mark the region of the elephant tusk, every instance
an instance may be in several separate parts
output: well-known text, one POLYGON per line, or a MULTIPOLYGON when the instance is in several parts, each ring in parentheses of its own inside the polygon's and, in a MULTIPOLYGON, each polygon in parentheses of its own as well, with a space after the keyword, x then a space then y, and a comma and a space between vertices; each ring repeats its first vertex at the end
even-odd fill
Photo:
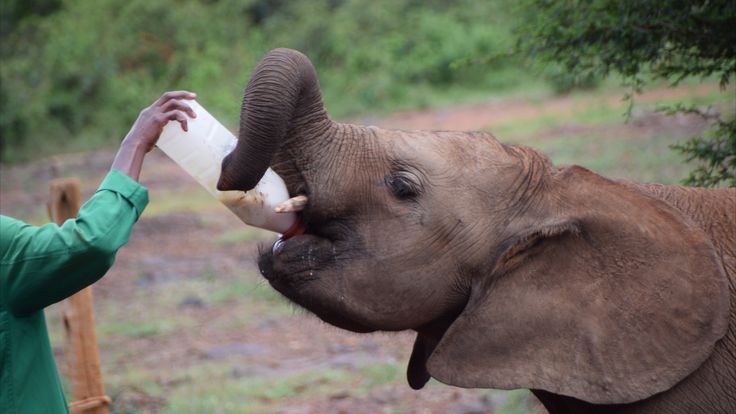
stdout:
POLYGON ((306 206, 308 201, 308 197, 304 195, 300 195, 291 198, 281 203, 275 207, 275 212, 280 213, 292 212, 296 212, 304 210, 306 206))

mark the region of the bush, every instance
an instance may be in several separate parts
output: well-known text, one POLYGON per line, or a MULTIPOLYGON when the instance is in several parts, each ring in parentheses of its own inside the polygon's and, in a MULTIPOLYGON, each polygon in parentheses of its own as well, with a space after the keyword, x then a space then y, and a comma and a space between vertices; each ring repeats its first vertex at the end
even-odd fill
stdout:
POLYGON ((247 44, 245 31, 248 24, 227 26, 209 23, 223 21, 234 10, 222 1, 211 7, 196 1, 150 1, 90 0, 64 3, 58 10, 46 16, 32 15, 22 18, 3 42, 2 89, 0 93, 3 117, 0 121, 3 139, 3 162, 24 155, 43 153, 60 149, 72 149, 80 142, 94 145, 119 140, 142 108, 167 89, 179 88, 206 89, 205 101, 230 102, 236 106, 242 80, 248 69, 242 63, 256 60, 247 47, 228 51, 227 46, 236 43, 247 44))
POLYGON ((433 94, 452 88, 480 89, 485 85, 513 86, 513 82, 494 83, 494 71, 508 69, 511 61, 502 59, 490 67, 467 66, 451 67, 452 62, 507 50, 513 45, 509 15, 503 4, 465 0, 418 2, 414 0, 377 0, 369 4, 356 0, 302 0, 294 1, 242 0, 113 0, 37 1, 15 0, 3 9, 3 31, 0 74, 0 124, 2 161, 17 160, 46 153, 108 144, 120 140, 141 109, 166 89, 188 89, 198 92, 203 104, 229 127, 237 124, 241 93, 255 63, 272 47, 289 47, 301 50, 311 58, 318 69, 329 111, 338 117, 426 104, 433 94))
MULTIPOLYGON (((736 73, 736 2, 729 0, 644 0, 633 2, 613 0, 523 0, 522 14, 524 22, 519 31, 518 49, 531 59, 562 66, 563 70, 571 76, 582 78, 587 76, 604 77, 613 73, 622 75, 625 82, 637 93, 646 85, 646 79, 667 80, 674 86, 687 77, 717 77, 724 89, 736 73)), ((736 131, 733 120, 734 113, 729 113, 716 123, 715 130, 676 147, 689 158, 701 164, 684 183, 714 186, 724 182, 734 187, 734 159, 736 155, 736 131)))

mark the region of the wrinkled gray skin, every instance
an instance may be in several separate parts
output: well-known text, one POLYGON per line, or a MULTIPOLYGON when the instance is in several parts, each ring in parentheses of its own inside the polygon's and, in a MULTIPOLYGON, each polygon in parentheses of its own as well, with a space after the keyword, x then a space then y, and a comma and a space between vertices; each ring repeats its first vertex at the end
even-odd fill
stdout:
POLYGON ((736 413, 736 320, 733 306, 736 282, 736 189, 709 190, 612 181, 580 167, 555 168, 544 155, 529 148, 503 145, 487 133, 396 131, 331 122, 323 105, 315 72, 307 58, 294 50, 278 49, 269 53, 255 70, 244 97, 238 147, 223 163, 219 189, 251 189, 269 165, 285 179, 291 195, 306 194, 310 201, 302 216, 307 234, 291 237, 275 253, 266 248, 258 261, 262 272, 276 290, 330 324, 356 332, 413 330, 418 333, 406 376, 411 386, 419 390, 430 377, 454 386, 511 389, 529 387, 551 413, 736 413))

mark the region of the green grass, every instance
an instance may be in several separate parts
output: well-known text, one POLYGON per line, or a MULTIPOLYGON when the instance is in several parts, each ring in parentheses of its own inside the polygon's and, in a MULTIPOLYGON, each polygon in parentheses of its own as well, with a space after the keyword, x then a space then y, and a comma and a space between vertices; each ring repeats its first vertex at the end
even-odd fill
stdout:
MULTIPOLYGON (((231 316, 208 322, 215 330, 222 331, 245 329, 267 317, 282 317, 292 315, 296 310, 282 296, 254 274, 239 275, 236 279, 229 275, 225 277, 213 272, 206 271, 197 278, 172 281, 147 286, 137 291, 135 298, 137 306, 131 310, 120 306, 114 301, 98 301, 96 314, 98 341, 104 346, 113 345, 120 336, 131 338, 155 338, 167 336, 185 329, 196 329, 199 322, 196 316, 181 312, 182 304, 188 299, 194 298, 200 301, 202 308, 223 306, 228 308, 231 316)), ((53 343, 63 344, 63 334, 60 312, 52 312, 49 317, 50 330, 53 343)), ((109 355, 111 361, 125 358, 127 354, 123 348, 122 352, 109 355)))
POLYGON ((325 96, 326 107, 331 116, 338 120, 374 116, 386 116, 398 111, 437 108, 486 102, 491 98, 495 100, 512 98, 534 100, 539 100, 549 97, 552 93, 550 86, 541 79, 529 76, 519 75, 517 70, 506 69, 497 72, 482 85, 454 85, 442 86, 422 84, 413 85, 411 84, 398 86, 404 91, 400 100, 395 102, 382 102, 370 104, 363 101, 346 101, 345 91, 334 91, 335 97, 325 96))
POLYGON ((407 367, 396 364, 383 363, 385 364, 369 364, 362 367, 360 371, 360 374, 362 378, 362 386, 358 388, 358 392, 367 393, 372 388, 381 385, 398 381, 403 380, 403 375, 407 367))
MULTIPOLYGON (((526 145, 545 153, 557 165, 580 165, 612 178, 621 178, 668 184, 678 184, 693 167, 686 164, 683 156, 669 147, 688 138, 683 135, 665 135, 654 128, 635 131, 627 125, 624 106, 620 103, 611 103, 600 90, 591 94, 577 94, 573 96, 575 103, 573 107, 556 113, 542 111, 535 116, 519 119, 514 119, 493 127, 491 132, 503 142, 526 145)), ((671 105, 677 102, 700 107, 713 106, 726 112, 734 100, 728 91, 715 90, 704 96, 692 96, 681 100, 665 99, 636 105, 637 111, 645 114, 665 105, 671 105)))
MULTIPOLYGON (((494 135, 501 139, 515 139, 539 133, 549 129, 572 125, 601 126, 627 123, 625 103, 618 101, 614 103, 606 102, 605 98, 613 95, 611 90, 600 89, 595 91, 580 92, 574 93, 571 97, 574 102, 571 109, 567 109, 563 111, 544 111, 536 116, 519 119, 512 119, 489 128, 494 135)), ((722 107, 723 111, 728 111, 728 105, 733 105, 734 101, 731 91, 722 91, 715 89, 711 93, 701 96, 693 96, 678 100, 674 99, 664 99, 653 102, 644 103, 635 101, 636 111, 651 112, 661 107, 670 106, 680 103, 686 106, 691 105, 698 107, 705 107, 709 106, 722 107)))
POLYGON ((497 395, 503 393, 503 403, 494 410, 494 414, 529 414, 532 407, 531 401, 534 398, 528 390, 498 391, 494 390, 490 393, 497 395))
POLYGON ((193 367, 181 376, 199 378, 206 376, 207 381, 190 381, 170 392, 165 412, 170 413, 201 413, 205 412, 230 413, 251 413, 272 412, 279 403, 295 398, 302 399, 347 392, 351 398, 360 398, 369 393, 373 388, 387 384, 402 382, 405 366, 394 364, 364 364, 356 370, 322 368, 263 378, 234 378, 230 364, 193 367))
POLYGON ((180 374, 186 378, 207 379, 206 381, 196 380, 187 381, 169 393, 165 412, 178 414, 215 412, 225 414, 260 412, 270 404, 290 398, 325 394, 330 392, 336 384, 343 384, 355 375, 343 370, 326 369, 270 378, 234 378, 230 365, 224 364, 220 366, 202 366, 194 367, 180 374))
POLYGON ((496 136, 511 138, 527 136, 549 129, 569 125, 601 125, 615 123, 621 123, 626 120, 622 105, 611 105, 600 100, 598 94, 585 93, 573 97, 574 101, 572 107, 559 112, 545 111, 540 101, 538 108, 543 111, 535 116, 519 119, 512 119, 494 126, 492 131, 496 136))
POLYGON ((246 242, 259 241, 269 239, 269 238, 273 239, 274 237, 272 232, 260 229, 250 226, 243 226, 245 228, 227 231, 221 234, 215 239, 215 243, 222 246, 237 245, 246 242))
POLYGON ((156 319, 147 321, 128 321, 124 320, 116 321, 101 321, 97 325, 98 341, 106 341, 108 336, 121 335, 132 338, 161 336, 169 334, 181 328, 182 322, 180 319, 156 319))
POLYGON ((263 301, 273 304, 280 304, 285 303, 285 299, 272 288, 264 281, 239 280, 234 282, 230 282, 225 285, 218 286, 212 289, 206 294, 209 301, 215 304, 221 304, 236 301, 254 300, 263 301))
POLYGON ((198 189, 194 191, 159 191, 150 195, 150 201, 143 214, 146 217, 152 217, 161 216, 177 212, 194 211, 200 211, 208 209, 220 208, 228 210, 223 206, 213 197, 203 189, 198 189))
MULTIPOLYGON (((180 386, 168 391, 165 413, 189 413, 216 412, 225 414, 232 413, 257 413, 273 411, 275 406, 291 399, 305 399, 329 395, 336 393, 347 393, 350 398, 363 398, 374 388, 385 385, 405 386, 403 377, 406 367, 402 364, 365 364, 356 371, 326 368, 264 378, 234 378, 231 366, 226 363, 219 365, 195 366, 179 372, 179 376, 188 380, 182 381, 180 386)), ((494 412, 498 414, 525 414, 531 412, 531 397, 528 391, 522 390, 507 392, 492 390, 481 390, 480 393, 494 397, 500 404, 494 412)), ((409 412, 410 407, 394 407, 397 413, 409 412)), ((433 381, 425 392, 431 392, 431 387, 445 387, 433 381)))
POLYGON ((529 140, 523 143, 545 153, 557 166, 570 165, 580 165, 610 178, 622 178, 648 182, 655 182, 667 184, 677 184, 687 173, 689 167, 684 164, 680 155, 669 149, 669 145, 675 143, 677 139, 660 135, 649 138, 626 137, 602 139, 588 134, 568 135, 548 140, 529 140))
MULTIPOLYGON (((107 394, 113 398, 113 405, 115 405, 115 396, 121 392, 121 390, 128 388, 135 388, 149 395, 161 397, 165 395, 166 391, 162 385, 157 372, 146 370, 103 370, 103 375, 105 379, 105 385, 107 390, 107 394)), ((141 412, 134 408, 133 412, 141 412)))

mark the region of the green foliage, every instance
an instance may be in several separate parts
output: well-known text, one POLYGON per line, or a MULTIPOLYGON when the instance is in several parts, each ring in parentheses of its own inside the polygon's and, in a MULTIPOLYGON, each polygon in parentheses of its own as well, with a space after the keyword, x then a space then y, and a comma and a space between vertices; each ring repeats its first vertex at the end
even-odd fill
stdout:
POLYGON ((242 62, 254 61, 256 56, 250 54, 244 25, 213 25, 239 9, 229 2, 219 2, 209 7, 201 2, 95 0, 66 2, 56 11, 42 18, 35 15, 20 18, 12 31, 2 39, 2 90, 0 94, 3 161, 30 153, 46 152, 45 147, 74 148, 69 142, 87 140, 95 144, 119 140, 142 108, 153 100, 165 89, 202 86, 207 86, 206 99, 238 103, 236 90, 242 87, 232 78, 242 72, 242 62), (242 48, 228 51, 227 46, 236 42, 243 44, 242 48))
POLYGON ((512 45, 508 25, 497 25, 493 6, 471 1, 429 2, 419 7, 415 1, 376 0, 367 8, 365 3, 357 0, 346 0, 330 11, 332 1, 297 2, 271 23, 277 26, 291 27, 277 32, 278 43, 293 44, 318 62, 324 62, 321 73, 327 101, 335 100, 336 95, 348 94, 356 98, 343 101, 350 113, 405 101, 409 89, 427 85, 439 88, 454 84, 477 85, 488 78, 488 68, 468 67, 455 71, 449 66, 456 60, 505 50, 512 45), (314 15, 333 15, 327 19, 301 19, 297 16, 314 15), (302 39, 294 39, 290 31, 306 34, 302 39))
POLYGON ((545 79, 549 82, 552 87, 554 92, 559 95, 567 94, 575 90, 586 90, 596 88, 600 82, 600 77, 592 73, 582 73, 570 72, 559 65, 550 65, 543 68, 542 73, 545 79))
POLYGON ((728 122, 720 122, 718 127, 708 131, 707 135, 695 137, 682 144, 673 145, 672 147, 687 157, 687 161, 700 160, 700 165, 690 173, 684 182, 688 185, 707 186, 717 186, 722 182, 731 187, 736 187, 736 118, 728 122))
MULTIPOLYGON (((578 0, 525 0, 520 12, 525 22, 520 28, 518 47, 528 58, 558 65, 570 76, 582 78, 607 76, 615 73, 623 76, 624 82, 638 92, 646 85, 648 79, 664 79, 675 85, 687 77, 717 77, 724 88, 729 84, 736 72, 736 3, 731 0, 645 0, 634 2, 611 0, 582 1, 578 0)), ((702 163, 685 182, 691 184, 714 186, 724 181, 733 185, 733 160, 736 155, 735 137, 736 129, 730 121, 717 123, 714 130, 676 147, 690 159, 702 163)))
POLYGON ((167 89, 187 89, 197 91, 203 104, 229 127, 236 125, 243 88, 260 56, 275 47, 295 47, 310 56, 318 70, 328 108, 337 117, 426 104, 431 94, 442 94, 448 88, 510 87, 525 78, 518 71, 499 82, 493 71, 510 70, 510 59, 495 61, 493 68, 472 66, 451 68, 453 61, 502 52, 512 47, 511 26, 504 3, 466 0, 418 2, 414 0, 376 0, 369 5, 357 0, 311 0, 285 1, 249 0, 33 0, 3 1, 0 79, 0 149, 2 161, 17 160, 58 151, 99 146, 119 141, 140 110, 167 89))
POLYGON ((733 29, 736 24, 736 3, 729 0, 688 1, 684 0, 645 0, 634 2, 607 0, 584 1, 576 0, 527 0, 525 12, 526 20, 520 42, 529 55, 558 62, 571 72, 593 72, 606 75, 612 72, 619 73, 627 77, 637 77, 646 72, 658 77, 678 82, 688 76, 708 76, 712 74, 718 75, 723 86, 736 71, 736 33, 733 29))

